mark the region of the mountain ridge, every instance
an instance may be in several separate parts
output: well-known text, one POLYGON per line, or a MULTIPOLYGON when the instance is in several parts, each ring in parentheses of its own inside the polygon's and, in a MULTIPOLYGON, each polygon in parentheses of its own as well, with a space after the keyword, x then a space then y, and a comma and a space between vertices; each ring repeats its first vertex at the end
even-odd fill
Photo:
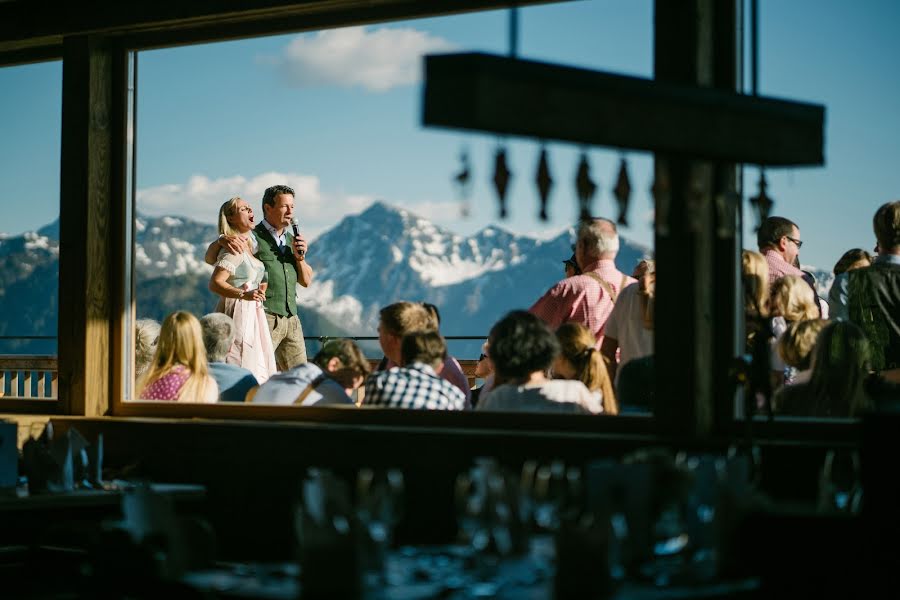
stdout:
MULTIPOLYGON (((306 258, 317 273, 309 288, 298 290, 298 308, 307 338, 319 336, 375 336, 380 307, 400 300, 423 301, 437 305, 442 312, 442 332, 448 336, 486 336, 492 324, 510 309, 527 308, 564 275, 562 261, 571 255, 574 230, 570 228, 549 239, 515 234, 498 225, 489 225, 468 236, 449 231, 405 208, 377 201, 360 214, 348 215, 315 239, 306 258)), ((213 225, 181 217, 138 215, 135 224, 135 252, 137 316, 160 320, 172 310, 185 309, 199 315, 213 310, 217 299, 206 287, 213 268, 203 261, 205 250, 218 233, 213 225)), ((58 220, 35 231, 16 236, 0 236, 0 304, 5 315, 16 315, 15 319, 0 320, 0 335, 56 335, 59 241, 58 220), (22 331, 24 313, 34 325, 29 331, 22 331)), ((650 250, 621 236, 621 247, 616 262, 621 271, 629 272, 650 250)), ((0 352, 53 353, 46 343, 0 342, 0 352)), ((480 341, 452 348, 459 356, 478 356, 480 341)))

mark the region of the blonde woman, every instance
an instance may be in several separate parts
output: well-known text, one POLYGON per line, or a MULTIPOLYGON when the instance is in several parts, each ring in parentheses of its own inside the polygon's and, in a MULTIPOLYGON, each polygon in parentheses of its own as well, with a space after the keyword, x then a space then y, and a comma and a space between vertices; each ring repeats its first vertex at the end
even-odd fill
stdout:
POLYGON ((570 322, 559 327, 556 332, 561 351, 553 366, 553 371, 556 376, 564 379, 581 381, 602 404, 604 414, 613 415, 618 414, 618 406, 611 381, 601 353, 595 349, 596 340, 590 330, 579 323, 570 322))
POLYGON ((811 373, 811 364, 812 352, 819 334, 829 321, 821 319, 814 319, 796 322, 790 325, 782 336, 778 344, 778 352, 786 365, 796 370, 796 372, 791 379, 791 384, 795 384, 808 381, 811 373))
POLYGON ((768 264, 762 254, 745 249, 742 253, 742 275, 746 337, 745 342, 747 352, 752 352, 754 341, 758 336, 764 336, 769 325, 768 321, 769 313, 769 288, 768 284, 769 274, 768 264))
POLYGON ((235 324, 235 340, 225 359, 226 363, 236 365, 251 371, 259 383, 265 382, 276 370, 274 348, 262 303, 265 299, 266 275, 265 265, 253 256, 256 240, 253 233, 254 217, 252 208, 240 197, 228 199, 220 208, 218 220, 219 233, 226 236, 237 236, 243 239, 243 251, 239 254, 232 254, 226 249, 220 250, 208 288, 221 297, 217 310, 231 316, 235 324))
POLYGON ((772 318, 771 325, 774 338, 770 344, 771 350, 771 360, 773 375, 773 383, 776 387, 783 383, 788 384, 792 382, 793 370, 787 367, 777 350, 780 339, 790 325, 797 322, 819 318, 819 311, 816 304, 813 290, 800 276, 786 275, 772 283, 771 289, 770 304, 772 318))
POLYGON ((620 293, 605 325, 604 336, 600 350, 605 359, 611 380, 618 382, 618 367, 633 360, 653 355, 653 321, 655 286, 655 260, 645 259, 639 262, 632 275, 638 282, 625 287, 620 293))
POLYGON ((200 323, 190 312, 178 311, 166 317, 161 328, 155 353, 146 374, 138 383, 138 399, 186 402, 209 403, 217 402, 218 394, 217 382, 208 374, 208 367, 200 323))

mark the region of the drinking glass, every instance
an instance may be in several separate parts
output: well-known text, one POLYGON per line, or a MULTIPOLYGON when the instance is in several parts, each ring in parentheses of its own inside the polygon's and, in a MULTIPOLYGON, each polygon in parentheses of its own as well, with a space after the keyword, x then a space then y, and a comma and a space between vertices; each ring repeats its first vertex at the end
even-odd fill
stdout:
POLYGON ((265 295, 268 285, 268 281, 267 272, 263 271, 259 284, 259 290, 265 295))

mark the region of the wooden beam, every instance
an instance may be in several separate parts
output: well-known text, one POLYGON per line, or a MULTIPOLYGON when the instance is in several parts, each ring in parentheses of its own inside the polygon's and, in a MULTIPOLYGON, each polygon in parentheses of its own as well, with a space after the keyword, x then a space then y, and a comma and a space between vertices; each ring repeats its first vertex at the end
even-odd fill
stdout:
MULTIPOLYGON (((736 194, 736 165, 723 161, 704 161, 660 152, 655 155, 655 185, 665 189, 656 196, 655 252, 657 259, 656 296, 654 321, 657 430, 660 434, 707 438, 733 424, 733 391, 729 371, 736 351, 734 315, 737 259, 741 250, 737 216, 741 200, 736 194)), ((737 86, 735 51, 737 47, 736 0, 656 0, 655 5, 655 77, 661 82, 697 86, 713 94, 727 94, 737 86)))
POLYGON ((751 98, 730 91, 637 78, 546 63, 477 53, 426 56, 423 125, 665 153, 670 155, 773 165, 818 165, 824 163, 823 146, 824 106, 764 98, 751 98))
MULTIPOLYGON (((135 0, 128 2, 101 0, 79 4, 76 10, 53 10, 29 0, 8 0, 0 3, 0 51, 22 49, 37 45, 60 44, 65 36, 90 34, 145 35, 144 44, 171 44, 200 42, 374 22, 455 14, 508 7, 512 3, 508 0, 194 0, 135 0), (160 34, 154 41, 153 34, 160 34)), ((572 0, 516 0, 515 5, 544 4, 572 0)))
POLYGON ((67 38, 64 46, 61 166, 59 313, 59 390, 64 410, 70 414, 98 416, 106 413, 110 391, 110 330, 113 319, 111 297, 112 232, 110 221, 115 163, 123 161, 115 150, 114 131, 121 130, 114 125, 113 95, 114 63, 114 53, 107 41, 86 37, 67 38))

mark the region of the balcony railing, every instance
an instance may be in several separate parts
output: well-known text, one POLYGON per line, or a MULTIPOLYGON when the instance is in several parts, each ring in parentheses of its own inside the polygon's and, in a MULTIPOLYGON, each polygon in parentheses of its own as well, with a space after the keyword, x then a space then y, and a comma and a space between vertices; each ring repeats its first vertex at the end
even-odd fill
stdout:
MULTIPOLYGON (((57 356, 0 355, 0 395, 7 399, 31 399, 52 400, 58 398, 58 369, 57 356)), ((475 376, 474 371, 477 361, 473 360, 460 360, 462 369, 469 381, 470 386, 475 385, 475 376)), ((380 359, 370 359, 370 363, 373 369, 380 363, 380 359)))
POLYGON ((56 399, 58 395, 58 377, 57 358, 53 356, 19 355, 0 355, 0 395, 9 398, 34 399, 56 399))

